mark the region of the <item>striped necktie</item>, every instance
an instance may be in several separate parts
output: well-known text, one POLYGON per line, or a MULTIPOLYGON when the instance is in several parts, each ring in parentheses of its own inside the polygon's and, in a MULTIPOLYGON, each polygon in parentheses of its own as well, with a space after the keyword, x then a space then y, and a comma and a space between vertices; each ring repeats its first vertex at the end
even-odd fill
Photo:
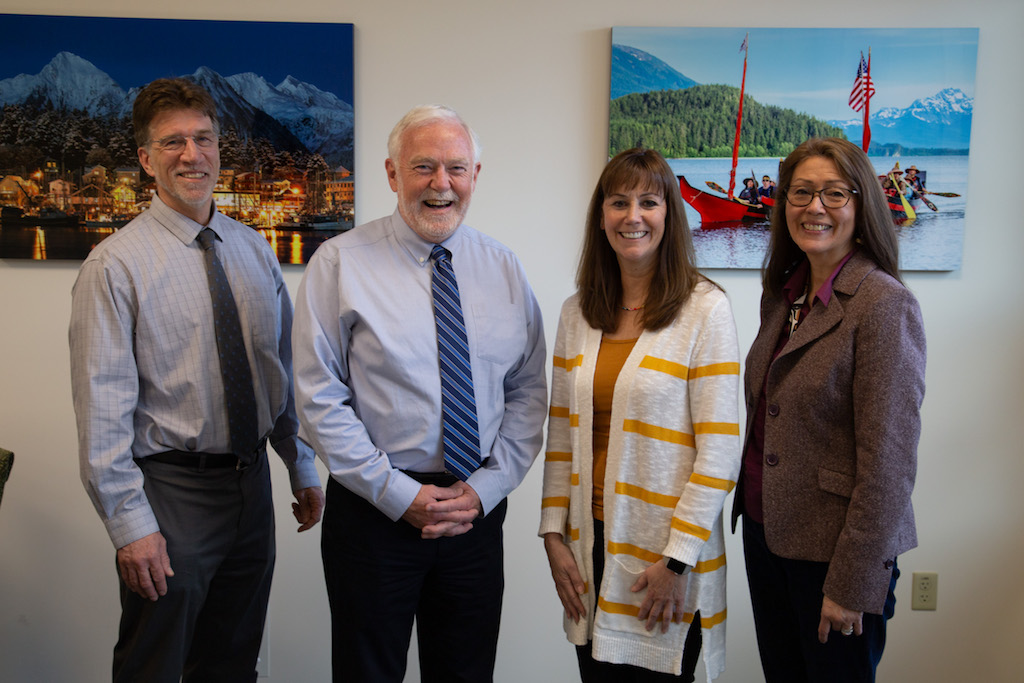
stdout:
POLYGON ((434 245, 430 255, 433 260, 432 291, 438 342, 442 400, 444 455, 447 470, 464 482, 480 465, 480 443, 468 343, 457 283, 448 251, 439 245, 434 245))
POLYGON ((211 228, 203 228, 198 237, 203 250, 213 308, 214 324, 227 409, 232 452, 247 464, 253 461, 258 440, 257 410, 250 367, 246 353, 238 312, 225 271, 217 253, 216 236, 211 228))

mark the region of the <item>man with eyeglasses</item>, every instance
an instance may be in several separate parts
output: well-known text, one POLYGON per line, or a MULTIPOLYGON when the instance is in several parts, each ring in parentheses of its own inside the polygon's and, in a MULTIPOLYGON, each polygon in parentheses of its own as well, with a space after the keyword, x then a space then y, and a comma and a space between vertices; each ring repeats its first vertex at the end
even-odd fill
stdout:
POLYGON ((292 307, 275 255, 258 232, 219 213, 211 196, 219 174, 218 117, 210 93, 186 79, 160 79, 141 89, 133 106, 133 121, 140 163, 157 184, 150 208, 95 248, 84 262, 74 287, 69 335, 73 395, 79 434, 79 458, 83 483, 117 551, 122 612, 113 665, 113 681, 253 681, 255 677, 275 558, 274 521, 266 447, 268 438, 287 467, 294 496, 293 511, 302 532, 318 523, 324 500, 311 449, 299 440, 292 390, 290 334, 292 307))

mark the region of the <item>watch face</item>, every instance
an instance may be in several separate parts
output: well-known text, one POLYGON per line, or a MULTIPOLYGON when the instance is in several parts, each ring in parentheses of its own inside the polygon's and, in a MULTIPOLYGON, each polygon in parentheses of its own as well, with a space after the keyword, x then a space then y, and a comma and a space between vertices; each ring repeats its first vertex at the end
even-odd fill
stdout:
POLYGON ((675 573, 680 575, 684 573, 688 567, 686 564, 674 558, 669 558, 667 562, 667 568, 675 573))

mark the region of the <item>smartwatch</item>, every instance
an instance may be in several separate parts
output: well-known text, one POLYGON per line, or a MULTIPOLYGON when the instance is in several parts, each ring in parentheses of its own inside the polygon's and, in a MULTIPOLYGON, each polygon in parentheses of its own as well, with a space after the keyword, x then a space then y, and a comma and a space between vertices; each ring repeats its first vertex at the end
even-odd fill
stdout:
POLYGON ((674 573, 681 576, 690 566, 674 558, 667 558, 667 568, 674 573))

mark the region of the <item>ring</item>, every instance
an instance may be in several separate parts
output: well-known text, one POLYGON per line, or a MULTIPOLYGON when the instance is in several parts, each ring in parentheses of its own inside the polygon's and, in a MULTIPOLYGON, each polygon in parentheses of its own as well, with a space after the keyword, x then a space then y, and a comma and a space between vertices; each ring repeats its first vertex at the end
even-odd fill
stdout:
POLYGON ((852 634, 854 630, 852 626, 848 626, 850 627, 845 627, 841 629, 841 633, 846 636, 848 636, 852 634))

